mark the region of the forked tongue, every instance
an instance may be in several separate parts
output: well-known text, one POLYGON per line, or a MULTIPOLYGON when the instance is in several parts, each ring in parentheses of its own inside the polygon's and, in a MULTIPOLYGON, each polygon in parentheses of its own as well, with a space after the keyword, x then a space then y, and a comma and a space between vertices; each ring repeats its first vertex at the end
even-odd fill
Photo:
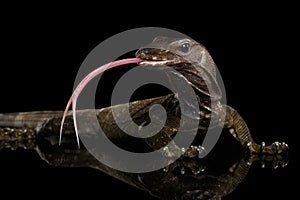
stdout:
POLYGON ((68 102, 63 115, 60 128, 59 145, 61 144, 63 125, 69 109, 72 103, 72 110, 74 126, 77 142, 78 148, 80 148, 79 137, 79 136, 76 119, 76 105, 78 97, 88 83, 94 78, 100 74, 106 71, 106 70, 121 66, 126 64, 137 63, 142 61, 142 59, 138 58, 131 58, 127 59, 124 59, 108 63, 96 69, 88 74, 78 85, 74 91, 68 102))

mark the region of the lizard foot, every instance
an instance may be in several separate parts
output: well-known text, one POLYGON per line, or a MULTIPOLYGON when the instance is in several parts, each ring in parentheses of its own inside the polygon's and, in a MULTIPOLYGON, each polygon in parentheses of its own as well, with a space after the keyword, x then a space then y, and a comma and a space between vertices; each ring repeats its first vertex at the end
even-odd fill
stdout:
POLYGON ((250 154, 266 154, 273 155, 285 153, 288 153, 289 148, 287 144, 284 142, 281 143, 277 141, 268 146, 265 146, 265 142, 262 142, 261 145, 259 145, 255 143, 249 142, 247 145, 247 149, 250 154))
POLYGON ((199 145, 200 146, 196 146, 192 145, 190 147, 186 149, 184 148, 179 148, 178 146, 164 147, 163 150, 163 155, 167 157, 168 158, 176 157, 180 157, 182 156, 188 158, 193 158, 198 156, 199 158, 203 158, 206 153, 206 152, 205 148, 199 145))

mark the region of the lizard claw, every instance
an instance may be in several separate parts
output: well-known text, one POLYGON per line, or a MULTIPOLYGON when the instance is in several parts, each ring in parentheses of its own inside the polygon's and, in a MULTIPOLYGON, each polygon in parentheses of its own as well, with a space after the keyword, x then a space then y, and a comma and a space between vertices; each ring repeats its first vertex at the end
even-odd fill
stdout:
POLYGON ((262 153, 264 151, 265 147, 265 143, 264 140, 261 144, 261 147, 260 152, 262 153))

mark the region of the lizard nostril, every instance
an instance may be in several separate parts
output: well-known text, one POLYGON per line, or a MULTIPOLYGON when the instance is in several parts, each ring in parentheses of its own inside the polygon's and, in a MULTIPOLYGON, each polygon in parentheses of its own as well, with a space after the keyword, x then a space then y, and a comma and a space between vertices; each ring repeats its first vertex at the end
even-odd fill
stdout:
POLYGON ((139 49, 136 53, 136 57, 141 58, 146 58, 150 56, 148 55, 152 55, 151 52, 152 52, 151 49, 143 48, 144 49, 139 49))
POLYGON ((141 50, 138 50, 135 55, 136 55, 137 58, 140 58, 145 57, 145 53, 141 50))

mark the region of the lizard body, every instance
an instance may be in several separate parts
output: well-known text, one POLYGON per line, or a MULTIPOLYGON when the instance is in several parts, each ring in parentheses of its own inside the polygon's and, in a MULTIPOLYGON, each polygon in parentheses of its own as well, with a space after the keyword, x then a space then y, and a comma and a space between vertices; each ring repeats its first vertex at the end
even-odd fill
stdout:
POLYGON ((140 49, 136 54, 137 57, 143 59, 140 65, 145 66, 152 66, 152 67, 164 65, 174 68, 180 73, 193 88, 198 96, 199 104, 202 112, 199 113, 200 117, 200 128, 207 128, 207 121, 212 120, 212 123, 218 124, 217 119, 225 119, 224 128, 229 129, 229 133, 245 148, 254 153, 268 153, 266 154, 280 153, 288 148, 287 144, 285 143, 274 142, 272 145, 266 146, 264 142, 260 145, 255 142, 252 137, 246 123, 236 110, 227 105, 222 105, 220 101, 222 97, 222 93, 218 84, 216 76, 216 66, 212 58, 206 48, 199 43, 191 39, 185 38, 156 37, 149 45, 140 49))
MULTIPOLYGON (((230 134, 245 148, 251 153, 277 154, 287 150, 288 146, 284 143, 275 142, 267 147, 264 143, 258 144, 254 141, 246 124, 238 112, 229 106, 221 104, 222 94, 217 81, 216 74, 216 66, 207 50, 200 44, 194 40, 183 38, 184 39, 161 37, 156 37, 151 44, 138 50, 135 56, 144 60, 138 64, 145 67, 150 66, 154 67, 164 65, 171 67, 177 70, 179 76, 183 77, 193 88, 198 98, 198 102, 202 112, 199 113, 200 120, 199 129, 201 133, 207 129, 210 122, 215 126, 222 124, 228 129, 230 134), (220 123, 217 119, 225 119, 224 123, 220 123)), ((167 112, 168 118, 164 127, 159 134, 145 140, 152 149, 158 149, 172 141, 172 138, 177 132, 180 120, 180 110, 177 99, 173 93, 165 96, 133 102, 129 103, 129 108, 133 121, 139 125, 150 122, 148 114, 149 108, 155 104, 160 104, 164 106, 167 112)), ((18 132, 19 138, 24 138, 21 134, 26 135, 28 129, 33 130, 37 133, 42 132, 47 132, 58 133, 61 125, 61 120, 62 112, 58 111, 37 112, 6 114, 0 114, 0 126, 13 128, 19 126, 18 132)), ((110 107, 95 111, 99 122, 106 135, 111 139, 121 140, 129 138, 124 131, 120 130, 116 124, 110 107)), ((137 131, 131 125, 132 121, 122 118, 122 110, 127 108, 127 104, 114 106, 120 111, 118 117, 126 126, 127 131, 137 131)), ((63 133, 74 133, 74 129, 72 116, 68 115, 65 121, 63 133)), ((3 127, 0 131, 0 138, 11 138, 15 131, 8 131, 3 127)), ((184 154, 189 157, 194 157, 199 149, 191 148, 184 154)), ((174 144, 174 148, 169 150, 168 154, 171 156, 181 148, 174 144)), ((95 112, 88 110, 77 111, 78 115, 89 113, 94 116, 95 112)), ((189 99, 185 99, 188 103, 189 99)))

